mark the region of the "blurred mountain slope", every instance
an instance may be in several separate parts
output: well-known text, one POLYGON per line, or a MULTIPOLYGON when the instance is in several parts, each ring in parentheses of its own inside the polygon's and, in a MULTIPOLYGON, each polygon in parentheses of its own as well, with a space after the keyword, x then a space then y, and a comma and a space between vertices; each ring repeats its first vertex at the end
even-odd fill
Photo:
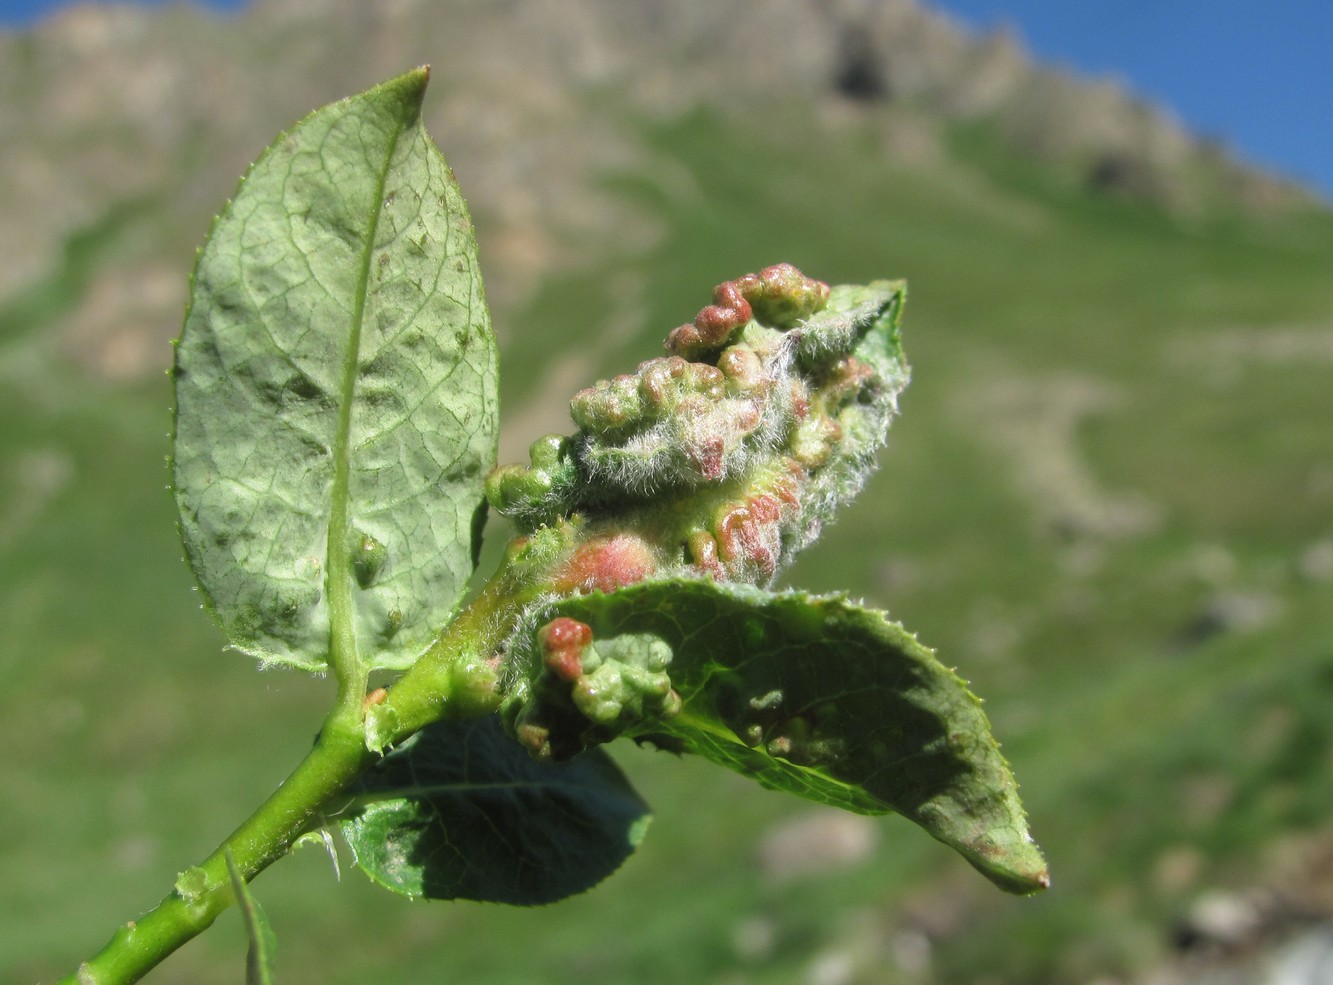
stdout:
POLYGON ((1220 206, 1268 212, 1310 204, 1300 188, 1239 165, 1110 82, 1081 80, 1032 64, 1015 39, 1003 33, 977 38, 914 0, 804 0, 794 3, 567 0, 563 2, 263 0, 235 20, 185 5, 160 9, 110 4, 71 8, 29 32, 0 36, 0 309, 49 283, 89 237, 107 242, 107 261, 60 293, 73 351, 104 375, 138 375, 161 363, 154 343, 171 335, 180 301, 179 260, 253 155, 277 132, 334 94, 355 91, 417 62, 434 65, 428 121, 464 182, 486 242, 492 296, 503 309, 548 273, 649 246, 662 229, 601 186, 608 172, 660 173, 659 163, 636 130, 642 120, 667 121, 703 107, 741 125, 764 116, 775 127, 797 106, 812 140, 836 139, 850 116, 879 130, 884 158, 929 170, 949 161, 949 127, 963 123, 1050 167, 1047 179, 1149 201, 1182 215, 1220 206), (151 339, 130 334, 129 324, 155 324, 151 339))

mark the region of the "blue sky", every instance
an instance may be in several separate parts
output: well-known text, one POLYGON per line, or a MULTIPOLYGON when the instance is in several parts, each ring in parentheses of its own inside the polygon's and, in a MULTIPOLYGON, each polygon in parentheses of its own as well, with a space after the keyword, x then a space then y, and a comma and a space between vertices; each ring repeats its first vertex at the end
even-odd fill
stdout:
MULTIPOLYGON (((1015 26, 1035 57, 1095 75, 1118 77, 1137 93, 1167 107, 1192 131, 1220 139, 1245 159, 1311 184, 1333 203, 1333 17, 1333 0, 978 0, 926 0, 980 30, 1004 23, 1015 26)), ((0 25, 26 24, 70 0, 0 0, 0 25)), ((234 9, 244 6, 244 0, 209 0, 213 6, 234 9)))
MULTIPOLYGON (((39 19, 48 12, 62 7, 74 5, 75 0, 0 0, 0 24, 8 27, 25 25, 39 19)), ((233 10, 243 8, 246 4, 245 0, 203 0, 207 5, 221 9, 233 10)), ((155 5, 165 0, 135 0, 150 5, 155 5)))
POLYGON ((1037 0, 929 0, 963 22, 982 29, 1005 23, 1014 25, 1035 57, 1090 73, 1117 76, 1134 91, 1166 107, 1192 131, 1220 139, 1244 159, 1311 184, 1333 203, 1333 0, 1037 0))

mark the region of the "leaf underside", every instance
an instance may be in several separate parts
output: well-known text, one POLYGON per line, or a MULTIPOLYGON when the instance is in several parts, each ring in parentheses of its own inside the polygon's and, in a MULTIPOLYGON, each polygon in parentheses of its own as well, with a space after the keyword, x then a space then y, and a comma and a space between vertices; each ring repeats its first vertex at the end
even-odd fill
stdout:
MULTIPOLYGON (((678 716, 644 725, 643 733, 667 746, 695 753, 752 777, 765 786, 860 813, 898 812, 957 850, 1001 888, 1024 894, 1047 885, 1046 864, 1030 838, 1012 774, 998 749, 979 703, 961 680, 901 626, 842 597, 767 592, 747 586, 694 578, 644 582, 612 593, 581 596, 555 603, 543 617, 567 616, 591 626, 594 641, 638 633, 665 640, 673 652, 668 673, 684 704, 678 716)), ((515 660, 531 668, 541 666, 534 641, 520 641, 515 660)))
POLYGON ((342 827, 359 866, 379 885, 412 897, 471 900, 526 905, 550 903, 584 891, 611 874, 636 849, 650 818, 647 807, 609 757, 597 748, 562 764, 536 762, 506 734, 495 715, 467 722, 438 722, 427 727, 368 771, 352 790, 351 817, 342 827))
POLYGON ((317 111, 275 141, 255 163, 216 222, 198 260, 175 368, 177 407, 173 478, 187 555, 212 610, 236 647, 265 660, 321 670, 327 662, 331 627, 350 627, 366 667, 406 667, 453 611, 471 572, 484 473, 493 465, 496 435, 496 355, 468 213, 453 176, 420 122, 420 107, 428 75, 424 68, 317 111))

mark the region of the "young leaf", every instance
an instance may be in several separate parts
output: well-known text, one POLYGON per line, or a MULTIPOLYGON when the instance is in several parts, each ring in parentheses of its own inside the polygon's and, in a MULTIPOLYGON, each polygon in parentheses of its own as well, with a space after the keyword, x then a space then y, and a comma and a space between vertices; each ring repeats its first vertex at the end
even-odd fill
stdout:
POLYGON ((379 885, 415 898, 466 899, 524 905, 548 904, 583 891, 610 875, 636 849, 650 819, 647 807, 609 757, 596 748, 563 764, 533 761, 504 731, 495 715, 464 722, 438 722, 423 729, 364 775, 352 790, 351 817, 343 826, 358 865, 379 885))
POLYGON ((406 667, 452 612, 472 570, 484 476, 493 463, 496 438, 496 354, 468 213, 453 176, 421 123, 420 110, 429 72, 420 69, 316 112, 277 139, 258 159, 213 227, 195 268, 190 304, 176 356, 175 490, 187 555, 210 605, 235 647, 265 660, 321 670, 329 661, 373 667, 406 667))
POLYGON ((536 753, 556 756, 622 732, 703 756, 775 788, 860 813, 900 812, 955 849, 1003 889, 1026 894, 1047 885, 1046 865, 1030 837, 1013 777, 991 734, 980 704, 960 679, 899 625, 842 597, 769 592, 743 585, 682 578, 644 582, 609 593, 570 597, 543 610, 541 629, 516 638, 513 659, 518 680, 505 710, 519 739, 536 753), (585 701, 588 690, 596 691, 597 706, 585 701))
POLYGON ((273 985, 274 953, 276 949, 276 938, 266 914, 253 895, 243 877, 236 867, 229 849, 226 856, 228 870, 248 941, 246 972, 246 985, 273 985))

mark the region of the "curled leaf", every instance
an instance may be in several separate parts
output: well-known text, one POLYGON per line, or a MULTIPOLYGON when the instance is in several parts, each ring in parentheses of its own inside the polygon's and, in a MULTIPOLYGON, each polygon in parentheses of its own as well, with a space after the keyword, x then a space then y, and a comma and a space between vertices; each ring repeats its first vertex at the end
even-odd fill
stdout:
POLYGON ((793 555, 812 541, 839 505, 858 493, 883 443, 909 375, 897 331, 906 292, 903 282, 878 281, 866 286, 829 287, 781 264, 717 286, 714 304, 666 337, 669 355, 643 362, 635 372, 599 382, 573 396, 570 412, 579 430, 571 437, 549 436, 532 445, 530 466, 510 465, 492 472, 486 488, 492 506, 530 531, 579 517, 589 539, 626 534, 638 537, 653 554, 652 572, 690 568, 722 580, 767 584, 793 555))
MULTIPOLYGON (((1030 837, 1013 776, 1000 753, 979 703, 961 680, 901 626, 842 597, 772 592, 700 579, 651 580, 607 594, 590 594, 557 601, 532 617, 532 628, 563 619, 586 627, 587 648, 645 659, 649 653, 676 699, 643 708, 636 723, 618 722, 616 732, 661 740, 665 746, 699 754, 775 788, 860 813, 898 812, 957 850, 1001 888, 1031 893, 1047 885, 1046 863, 1030 837)), ((567 754, 602 738, 601 723, 584 711, 576 697, 581 678, 601 665, 556 663, 542 634, 529 632, 514 641, 511 697, 504 712, 517 730, 543 728, 548 750, 567 754)))

